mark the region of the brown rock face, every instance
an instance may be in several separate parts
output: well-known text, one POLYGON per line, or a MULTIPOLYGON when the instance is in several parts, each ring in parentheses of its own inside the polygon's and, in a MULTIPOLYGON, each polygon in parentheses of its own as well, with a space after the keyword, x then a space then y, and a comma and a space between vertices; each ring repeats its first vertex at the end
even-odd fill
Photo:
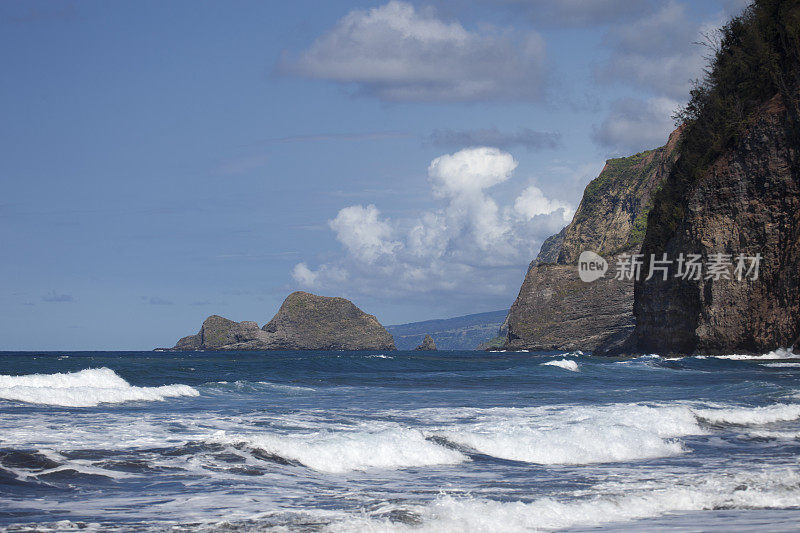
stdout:
POLYGON ((425 335, 422 344, 416 347, 415 350, 420 351, 436 351, 437 349, 436 345, 433 339, 430 335, 425 335))
POLYGON ((576 265, 550 265, 537 266, 530 270, 521 288, 519 296, 510 310, 507 349, 556 350, 592 350, 608 339, 631 331, 633 324, 632 308, 633 300, 633 283, 629 281, 617 281, 607 276, 589 284, 580 280, 576 265))
POLYGON ((301 350, 305 349, 328 350, 395 350, 393 337, 387 332, 374 316, 366 314, 351 302, 343 298, 317 296, 309 293, 297 291, 288 296, 273 319, 262 330, 270 336, 273 349, 286 349, 301 350))
POLYGON ((259 329, 256 322, 246 321, 239 323, 217 315, 212 315, 205 320, 198 334, 186 337, 179 340, 174 349, 183 351, 204 350, 261 350, 270 349, 270 341, 269 336, 259 329))
POLYGON ((668 173, 673 163, 680 132, 676 129, 665 146, 629 157, 609 160, 600 175, 588 185, 572 222, 561 232, 545 241, 537 258, 532 262, 518 296, 508 315, 507 349, 558 350, 578 350, 593 351, 600 345, 621 340, 629 335, 633 327, 633 282, 612 280, 617 253, 637 253, 643 235, 652 195, 668 173), (578 276, 577 261, 581 251, 595 251, 609 261, 609 271, 603 279, 590 283, 582 282, 578 276))
POLYGON ((208 317, 197 334, 180 339, 173 349, 177 351, 216 350, 395 350, 393 338, 380 324, 374 316, 366 314, 348 300, 341 298, 322 297, 302 292, 296 292, 289 295, 274 318, 260 330, 256 322, 249 321, 237 322, 215 315, 208 317))
POLYGON ((591 250, 605 257, 612 256, 627 250, 638 250, 644 235, 653 192, 665 178, 675 161, 677 144, 680 138, 680 130, 674 130, 665 146, 628 157, 608 160, 600 175, 586 187, 582 200, 571 222, 565 229, 558 256, 558 264, 574 264, 582 251, 591 250))
MULTIPOLYGON (((714 253, 753 256, 760 253, 762 257, 758 279, 743 281, 732 279, 686 281, 672 277, 639 282, 636 286, 636 336, 639 350, 667 353, 748 351, 762 353, 775 348, 795 345, 800 334, 800 177, 796 128, 780 97, 776 96, 761 107, 744 135, 694 183, 680 203, 683 213, 674 231, 661 238, 648 238, 642 250, 645 254, 667 252, 671 258, 682 252, 701 254, 704 262, 714 253)), ((655 227, 665 225, 656 217, 648 223, 655 227)))

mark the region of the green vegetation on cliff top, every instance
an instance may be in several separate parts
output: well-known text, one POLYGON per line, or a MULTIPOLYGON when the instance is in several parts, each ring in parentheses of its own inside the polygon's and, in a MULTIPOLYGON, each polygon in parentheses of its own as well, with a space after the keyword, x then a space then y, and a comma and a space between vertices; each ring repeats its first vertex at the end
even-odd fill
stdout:
POLYGON ((577 224, 591 217, 592 206, 602 198, 608 195, 611 190, 619 188, 627 189, 636 188, 643 183, 656 164, 656 158, 651 158, 647 165, 643 167, 644 161, 658 149, 654 149, 638 153, 628 157, 610 159, 606 161, 606 166, 599 176, 590 182, 585 189, 581 203, 582 207, 576 217, 577 224))

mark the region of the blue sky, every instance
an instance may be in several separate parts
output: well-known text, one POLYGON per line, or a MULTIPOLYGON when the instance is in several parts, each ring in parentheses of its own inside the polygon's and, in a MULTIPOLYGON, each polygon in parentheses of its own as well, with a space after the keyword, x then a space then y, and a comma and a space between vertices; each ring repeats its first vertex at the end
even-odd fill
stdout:
POLYGON ((0 3, 0 243, 5 253, 0 264, 0 350, 143 349, 174 344, 178 337, 195 332, 206 315, 219 314, 237 320, 268 321, 292 289, 348 297, 387 325, 506 308, 513 302, 528 264, 544 239, 567 223, 587 182, 601 171, 604 159, 662 145, 671 128, 670 112, 685 100, 691 78, 699 76, 704 50, 691 43, 744 7, 743 1, 501 0, 406 2, 9 1, 0 3))

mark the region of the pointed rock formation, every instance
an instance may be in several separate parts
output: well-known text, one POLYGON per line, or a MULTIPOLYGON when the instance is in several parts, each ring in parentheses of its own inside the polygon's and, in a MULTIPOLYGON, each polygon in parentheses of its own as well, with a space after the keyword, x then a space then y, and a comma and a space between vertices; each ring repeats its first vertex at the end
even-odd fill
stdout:
POLYGON ((430 335, 425 335, 422 344, 416 347, 415 350, 420 351, 436 351, 437 349, 436 345, 433 339, 430 335))

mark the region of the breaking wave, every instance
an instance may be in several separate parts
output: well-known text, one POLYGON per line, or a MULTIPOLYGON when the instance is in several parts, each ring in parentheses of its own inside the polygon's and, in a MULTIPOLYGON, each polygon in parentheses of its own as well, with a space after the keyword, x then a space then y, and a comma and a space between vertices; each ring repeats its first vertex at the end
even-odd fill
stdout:
POLYGON ((699 409, 694 410, 701 419, 713 424, 758 425, 789 421, 800 419, 800 405, 794 404, 780 404, 771 406, 748 408, 741 407, 731 408, 699 409))
POLYGON ((131 401, 163 401, 166 397, 199 396, 198 391, 191 386, 178 384, 153 387, 140 387, 131 385, 109 368, 87 369, 72 373, 38 374, 18 376, 0 375, 0 399, 37 404, 71 407, 92 407, 104 403, 119 403, 131 401))
POLYGON ((579 410, 574 408, 568 408, 561 411, 524 417, 491 419, 465 428, 441 432, 443 437, 460 447, 497 458, 541 464, 586 464, 631 461, 678 455, 688 450, 674 438, 705 433, 692 410, 687 407, 651 407, 626 404, 579 410))
POLYGON ((484 499, 462 498, 443 495, 430 504, 413 510, 421 526, 394 522, 383 519, 360 517, 334 524, 328 528, 333 531, 435 531, 439 532, 520 531, 554 530, 575 527, 585 527, 657 517, 667 514, 718 509, 762 509, 792 507, 800 505, 799 475, 789 470, 730 476, 714 476, 705 480, 677 486, 632 490, 621 490, 617 493, 568 501, 544 498, 527 503, 519 501, 505 502, 484 499))
POLYGON ((426 439, 422 432, 411 429, 392 429, 381 431, 357 431, 321 432, 290 436, 273 434, 231 435, 220 433, 209 439, 214 443, 241 446, 260 451, 285 462, 295 462, 319 472, 338 473, 375 468, 395 469, 407 467, 458 464, 469 459, 458 451, 441 446, 426 439))
POLYGON ((578 372, 579 368, 578 364, 574 361, 565 359, 555 360, 544 363, 540 366, 553 366, 557 367, 574 372, 578 372))
POLYGON ((728 355, 708 356, 698 356, 701 358, 710 357, 714 357, 718 359, 741 360, 756 360, 760 359, 765 360, 772 360, 795 359, 800 358, 800 354, 793 354, 793 348, 779 348, 766 354, 758 355, 732 354, 728 355))
POLYGON ((676 441, 662 439, 653 433, 622 426, 602 428, 594 428, 582 425, 563 429, 545 430, 519 428, 496 434, 469 432, 447 433, 447 437, 450 441, 484 454, 503 459, 528 462, 538 464, 586 464, 640 460, 677 455, 683 453, 685 449, 682 444, 676 441))

